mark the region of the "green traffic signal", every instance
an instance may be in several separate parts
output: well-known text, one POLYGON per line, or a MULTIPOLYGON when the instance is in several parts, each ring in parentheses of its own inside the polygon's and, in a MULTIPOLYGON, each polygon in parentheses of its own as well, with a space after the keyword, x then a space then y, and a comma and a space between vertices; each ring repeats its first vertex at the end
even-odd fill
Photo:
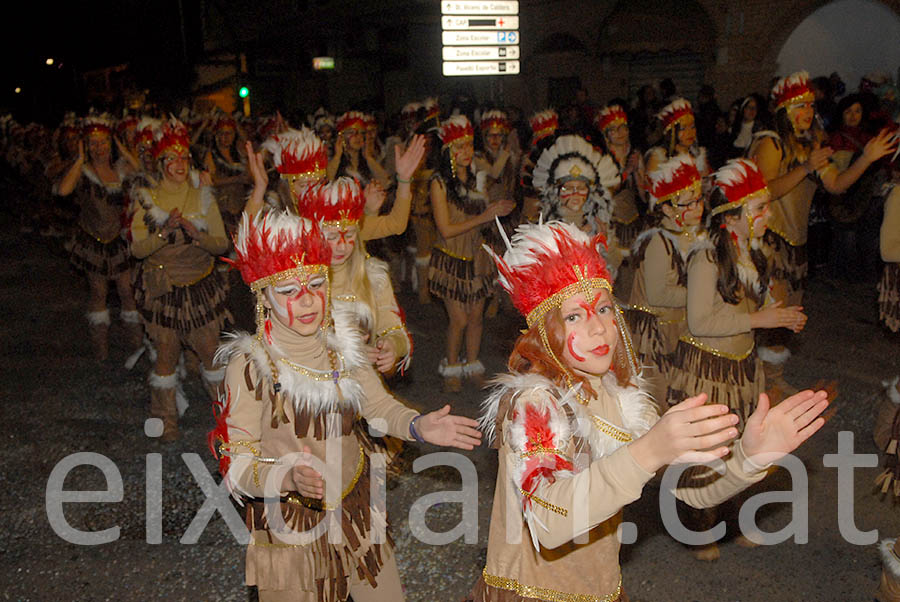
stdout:
POLYGON ((245 86, 242 86, 239 90, 239 96, 242 98, 247 98, 249 95, 249 88, 245 86))

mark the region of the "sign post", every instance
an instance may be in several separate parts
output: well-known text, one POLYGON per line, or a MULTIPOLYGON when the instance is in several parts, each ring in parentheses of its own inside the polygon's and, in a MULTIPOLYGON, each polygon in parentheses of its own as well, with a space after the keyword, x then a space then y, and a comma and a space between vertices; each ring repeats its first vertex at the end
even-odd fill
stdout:
POLYGON ((443 76, 518 75, 520 71, 518 0, 441 0, 443 76))

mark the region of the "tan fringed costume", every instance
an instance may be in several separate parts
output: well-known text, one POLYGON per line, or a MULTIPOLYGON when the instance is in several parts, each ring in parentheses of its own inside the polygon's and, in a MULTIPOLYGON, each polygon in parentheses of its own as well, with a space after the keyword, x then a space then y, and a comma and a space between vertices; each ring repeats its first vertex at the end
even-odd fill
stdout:
POLYGON ((386 538, 386 509, 370 505, 371 481, 383 478, 383 467, 372 473, 371 454, 375 448, 368 434, 366 420, 381 419, 389 435, 410 441, 410 423, 418 413, 390 397, 368 361, 356 328, 356 317, 347 307, 334 306, 334 331, 325 336, 302 336, 273 319, 271 329, 272 345, 265 338, 242 333, 221 348, 216 358, 227 362, 226 384, 230 402, 224 415, 227 428, 219 449, 232 459, 227 478, 234 494, 247 501, 246 523, 252 534, 246 561, 246 584, 259 587, 261 601, 328 602, 346 601, 348 595, 361 602, 395 602, 403 599, 391 545, 386 538), (303 497, 299 493, 280 490, 287 467, 278 463, 294 464, 289 454, 302 452, 304 447, 326 464, 324 502, 303 497), (301 539, 279 532, 272 524, 272 509, 280 509, 286 525, 300 532, 331 523, 330 529, 301 539), (270 480, 269 492, 279 491, 281 503, 267 508, 261 499, 270 480), (327 454, 340 450, 339 468, 326 463, 338 461, 327 454))
MULTIPOLYGON (((429 291, 434 296, 467 304, 473 303, 488 296, 491 291, 494 270, 492 262, 482 247, 484 240, 482 228, 475 228, 446 240, 437 231, 437 241, 432 250, 428 273, 429 291)), ((484 212, 486 208, 486 197, 481 193, 456 181, 458 201, 448 190, 447 203, 450 223, 459 223, 484 212)), ((444 187, 448 186, 438 174, 431 179, 437 179, 444 187)), ((470 175, 470 181, 475 178, 470 175)))
POLYGON ((74 199, 80 210, 71 253, 71 262, 77 269, 109 279, 114 279, 131 268, 133 263, 126 240, 122 237, 123 217, 125 213, 123 185, 125 174, 120 172, 118 183, 104 183, 89 165, 83 165, 81 178, 74 192, 74 199))
MULTIPOLYGON (((617 529, 622 520, 622 507, 640 498, 644 485, 653 477, 633 459, 627 444, 648 431, 658 417, 647 395, 636 387, 620 388, 611 374, 589 380, 597 395, 581 406, 571 393, 534 374, 512 374, 503 376, 484 407, 483 424, 499 453, 499 467, 493 504, 486 565, 471 598, 476 602, 518 602, 572 600, 599 602, 620 602, 628 599, 622 588, 617 529), (526 464, 539 448, 548 466, 553 455, 572 464, 572 471, 557 471, 554 478, 543 478, 534 493, 523 497, 521 482, 528 470, 526 464), (548 438, 538 441, 523 436, 530 429, 524 425, 530 411, 536 412, 548 438)), ((676 490, 676 496, 694 506, 716 505, 764 477, 764 470, 745 471, 743 448, 738 443, 726 463, 727 473, 701 487, 683 487, 676 490)))
MULTIPOLYGON (((668 398, 675 403, 704 392, 708 394, 708 404, 726 404, 740 419, 739 430, 743 432, 743 425, 754 409, 759 396, 765 389, 765 376, 756 351, 753 332, 750 325, 750 314, 758 310, 758 303, 745 293, 737 305, 728 304, 717 290, 718 268, 713 255, 712 245, 708 243, 691 254, 688 260, 687 319, 688 331, 679 338, 673 358, 668 398)), ((739 269, 743 286, 759 287, 757 271, 750 265, 739 269)))
POLYGON ((698 228, 681 229, 669 217, 664 217, 660 228, 649 229, 638 238, 631 258, 634 274, 629 300, 630 308, 625 313, 635 349, 645 367, 655 368, 656 374, 650 376, 653 396, 664 408, 666 388, 670 374, 670 358, 681 336, 686 333, 687 276, 686 259, 690 250, 701 236, 705 240, 705 233, 698 228))
POLYGON ((225 291, 220 273, 215 268, 216 256, 225 252, 229 245, 217 204, 209 188, 195 188, 187 182, 177 186, 164 181, 158 188, 138 190, 139 205, 132 220, 132 253, 142 261, 136 276, 136 300, 151 339, 167 336, 166 331, 176 331, 179 336, 189 336, 192 331, 212 324, 220 331, 231 317, 225 305, 225 291), (179 229, 164 238, 159 234, 173 208, 178 208, 183 216, 193 223, 201 233, 201 238, 192 241, 179 229))

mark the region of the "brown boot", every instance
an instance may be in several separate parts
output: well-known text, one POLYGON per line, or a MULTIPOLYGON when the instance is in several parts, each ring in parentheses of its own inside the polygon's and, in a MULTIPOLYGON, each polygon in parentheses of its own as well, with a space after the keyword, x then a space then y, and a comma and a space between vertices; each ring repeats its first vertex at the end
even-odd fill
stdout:
POLYGON ((201 367, 202 375, 202 380, 204 388, 212 401, 214 402, 219 400, 220 396, 224 391, 223 383, 225 376, 225 366, 212 370, 208 370, 204 367, 201 367))
POLYGON ((885 539, 880 544, 880 548, 882 557, 883 567, 880 585, 875 593, 875 599, 879 602, 900 602, 900 537, 893 540, 885 539))
POLYGON ((89 312, 86 315, 89 325, 89 331, 94 353, 95 359, 102 361, 106 360, 108 356, 108 334, 110 323, 110 315, 107 309, 101 311, 89 312))
POLYGON ((149 380, 151 394, 150 415, 162 420, 164 429, 160 440, 167 442, 175 441, 179 437, 178 422, 178 412, 176 406, 176 389, 178 381, 178 374, 162 375, 151 373, 149 380))
POLYGON ((464 375, 463 370, 463 364, 458 363, 450 364, 444 357, 439 365, 438 372, 444 379, 443 390, 448 393, 457 393, 461 391, 462 387, 462 379, 464 375))
POLYGON ((133 352, 143 346, 143 326, 141 322, 139 311, 133 311, 122 311, 120 315, 126 333, 125 340, 129 350, 133 352))
POLYGON ((763 363, 766 391, 773 404, 778 402, 787 397, 796 394, 799 390, 784 379, 784 365, 791 354, 787 348, 782 346, 774 346, 766 347, 760 346, 758 350, 758 354, 763 363))

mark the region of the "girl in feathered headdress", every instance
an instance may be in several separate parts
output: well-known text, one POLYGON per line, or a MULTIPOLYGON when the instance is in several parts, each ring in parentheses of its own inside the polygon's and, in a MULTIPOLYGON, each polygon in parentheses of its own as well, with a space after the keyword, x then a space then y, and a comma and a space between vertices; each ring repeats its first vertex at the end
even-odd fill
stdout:
MULTIPOLYGON (((756 162, 768 184, 772 198, 768 230, 764 241, 770 248, 774 263, 772 273, 775 297, 785 304, 801 305, 808 268, 806 248, 810 208, 816 188, 820 186, 832 194, 842 194, 858 179, 873 162, 895 150, 896 144, 890 132, 884 131, 867 143, 860 157, 847 169, 840 172, 830 160, 832 149, 824 146, 825 135, 815 115, 814 99, 807 72, 798 72, 777 81, 771 93, 775 106, 775 131, 756 132, 748 154, 756 162)), ((761 348, 768 379, 787 389, 792 389, 783 379, 783 365, 790 355, 787 337, 781 333, 766 337, 766 346, 761 348)))
POLYGON ((701 177, 690 156, 680 155, 665 162, 649 175, 649 206, 648 221, 653 225, 637 237, 631 255, 633 277, 629 291, 616 290, 630 305, 626 317, 635 341, 635 348, 645 368, 644 374, 650 392, 661 408, 668 407, 666 395, 669 375, 670 357, 680 337, 687 329, 685 314, 687 287, 686 259, 691 249, 707 237, 701 222, 704 210, 701 189, 701 177))
POLYGON ((235 241, 236 267, 256 298, 256 333, 234 333, 217 353, 217 359, 226 364, 225 391, 218 405, 216 429, 208 436, 230 492, 246 509, 250 538, 246 556, 246 584, 257 586, 261 602, 289 599, 310 602, 343 602, 349 599, 400 602, 404 597, 391 543, 386 538, 387 518, 383 503, 376 501, 384 467, 370 439, 367 422, 396 438, 470 450, 481 442, 474 420, 449 414, 450 406, 422 415, 392 398, 371 366, 353 312, 332 301, 329 273, 331 251, 315 222, 280 211, 250 216, 244 213, 235 241))
MULTIPOLYGON (((768 187, 757 166, 751 160, 737 159, 729 162, 714 174, 707 228, 709 235, 695 246, 687 260, 686 324, 674 350, 667 397, 671 404, 702 393, 707 393, 710 403, 723 403, 740 418, 738 429, 743 432, 766 386, 765 377, 754 343, 755 330, 782 328, 797 332, 803 329, 807 319, 800 306, 783 307, 769 296, 767 262, 759 244, 766 231, 770 198, 768 187)), ((697 531, 711 527, 716 521, 715 508, 691 516, 697 531)), ((699 559, 711 560, 719 556, 715 542, 692 550, 699 559)), ((738 542, 746 544, 751 541, 742 535, 738 542)), ((710 478, 708 473, 696 478, 710 478)))
POLYGON ((691 156, 701 176, 705 177, 711 172, 707 160, 706 149, 697 145, 697 132, 694 113, 690 102, 682 98, 677 98, 663 108, 656 116, 662 129, 662 138, 660 144, 649 149, 645 155, 646 171, 648 175, 662 163, 680 154, 687 154, 691 156))
POLYGON ((75 202, 80 208, 78 222, 71 253, 72 264, 87 276, 90 292, 87 316, 90 337, 95 357, 104 361, 108 355, 108 334, 111 322, 107 301, 109 282, 114 282, 121 304, 121 318, 128 334, 127 342, 132 349, 140 347, 142 335, 132 287, 132 261, 127 242, 122 235, 122 218, 127 210, 123 185, 127 175, 125 168, 116 162, 116 146, 122 146, 113 136, 113 122, 107 114, 86 116, 81 123, 81 138, 75 160, 56 186, 59 196, 75 195, 75 202))
MULTIPOLYGON (((737 418, 722 404, 704 405, 705 395, 692 398, 668 410, 661 418, 640 386, 637 363, 621 313, 612 294, 612 279, 597 248, 598 241, 568 223, 519 226, 503 257, 495 256, 501 284, 510 294, 514 305, 525 317, 528 328, 518 339, 508 362, 510 372, 495 379, 496 386, 482 406, 482 427, 499 454, 498 475, 492 509, 486 564, 470 598, 476 602, 503 600, 626 600, 618 558, 620 541, 617 535, 623 507, 639 498, 645 484, 666 464, 724 457, 736 435, 737 418)), ((763 402, 748 423, 743 437, 732 444, 724 478, 700 487, 675 489, 675 495, 698 507, 718 503, 766 476, 763 465, 793 450, 825 422, 817 417, 827 405, 825 393, 806 391, 770 410, 763 402)))
POLYGON ((430 195, 435 224, 440 235, 431 253, 428 275, 430 294, 442 299, 449 317, 445 353, 437 371, 444 377, 444 389, 449 392, 460 392, 463 378, 470 378, 479 385, 483 378, 484 368, 479 359, 485 298, 491 291, 493 272, 490 260, 481 247, 483 240, 482 228, 496 217, 509 214, 515 205, 510 199, 488 203, 482 183, 480 187, 473 166, 473 127, 463 114, 448 118, 440 127, 439 136, 442 145, 438 172, 431 178, 430 195))
POLYGON ((247 157, 242 154, 241 150, 244 146, 237 122, 225 113, 216 117, 212 125, 213 141, 210 149, 204 157, 204 167, 209 172, 215 190, 216 198, 226 224, 226 230, 231 236, 235 232, 240 215, 246 203, 251 181, 247 165, 247 157))
POLYGON ((194 351, 200 359, 203 385, 212 399, 216 399, 225 371, 216 368, 213 361, 219 333, 231 316, 225 305, 225 286, 222 273, 215 268, 216 257, 227 251, 229 244, 220 212, 211 187, 195 187, 191 181, 190 139, 186 126, 173 117, 157 130, 153 150, 157 165, 158 185, 136 189, 135 195, 139 203, 131 220, 132 254, 141 261, 135 279, 136 285, 135 296, 146 331, 157 352, 150 379, 151 397, 150 414, 164 422, 163 440, 175 440, 178 436, 178 417, 186 410, 186 400, 179 392, 178 362, 183 347, 194 351))
POLYGON ((476 152, 475 159, 476 171, 483 171, 488 173, 487 192, 489 198, 494 200, 505 199, 513 199, 516 191, 520 158, 519 154, 509 147, 509 135, 511 131, 511 125, 505 112, 498 110, 484 111, 481 117, 480 128, 483 151, 476 152))
POLYGON ((371 121, 370 117, 358 111, 348 111, 341 115, 336 122, 336 138, 334 154, 329 161, 327 169, 327 176, 330 181, 341 175, 356 178, 364 187, 373 181, 377 181, 386 190, 390 184, 390 177, 380 162, 374 151, 374 146, 366 141, 371 121))

